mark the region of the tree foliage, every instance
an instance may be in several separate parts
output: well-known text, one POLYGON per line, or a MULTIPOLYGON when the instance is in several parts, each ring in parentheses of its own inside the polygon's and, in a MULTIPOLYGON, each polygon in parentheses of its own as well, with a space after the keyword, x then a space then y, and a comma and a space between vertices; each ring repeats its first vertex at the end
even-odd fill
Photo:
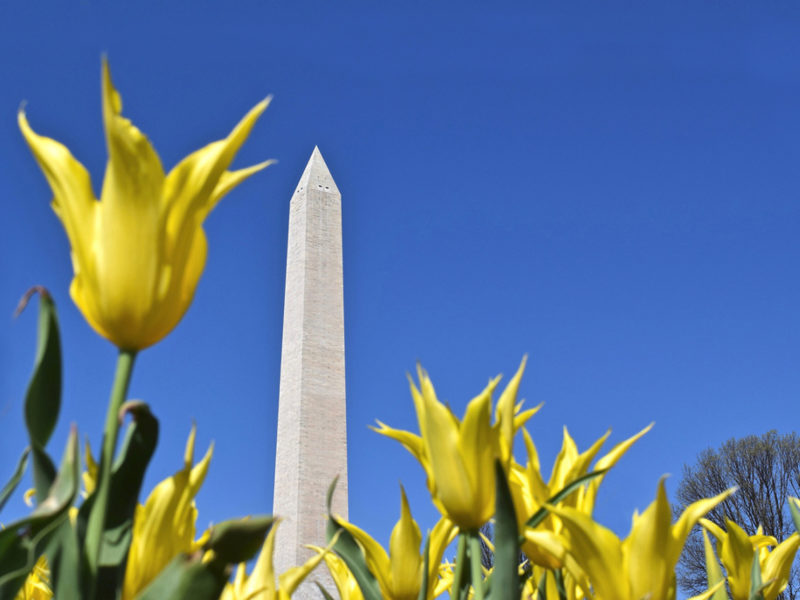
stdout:
MULTIPOLYGON (((713 496, 733 486, 739 490, 709 513, 707 518, 724 528, 726 519, 731 519, 752 535, 761 524, 765 534, 773 536, 780 542, 793 533, 794 528, 786 501, 788 496, 800 496, 800 437, 794 433, 780 435, 774 430, 760 436, 752 435, 739 439, 731 438, 717 450, 709 448, 700 453, 694 466, 684 465, 682 477, 676 493, 677 504, 675 510, 679 512, 689 504, 701 498, 713 496)), ((677 575, 679 586, 690 594, 697 594, 707 589, 703 543, 700 528, 696 527, 690 536, 680 560, 677 575)), ((784 600, 800 600, 800 574, 794 566, 788 586, 778 599, 784 600)))

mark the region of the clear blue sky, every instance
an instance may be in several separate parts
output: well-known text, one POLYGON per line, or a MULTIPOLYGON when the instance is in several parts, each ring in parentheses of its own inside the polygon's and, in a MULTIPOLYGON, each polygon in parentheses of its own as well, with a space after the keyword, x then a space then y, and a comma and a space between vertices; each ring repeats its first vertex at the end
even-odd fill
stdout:
MULTIPOLYGON (((0 244, 0 455, 4 479, 25 443, 21 403, 33 356, 35 310, 12 322, 16 300, 33 283, 48 286, 60 307, 66 370, 62 418, 50 449, 59 456, 70 421, 98 447, 116 351, 89 328, 67 295, 72 273, 66 237, 49 207, 50 192, 16 128, 15 114, 24 99, 32 127, 65 143, 89 169, 98 190, 106 158, 100 119, 100 56, 106 51, 128 116, 150 137, 167 168, 199 146, 223 136, 250 107, 270 92, 276 97, 236 161, 242 167, 272 157, 281 161, 230 193, 207 221, 210 256, 193 305, 174 333, 138 359, 130 396, 148 401, 163 425, 146 488, 177 469, 192 420, 198 424, 198 453, 213 439, 217 446, 208 479, 198 498, 200 524, 271 509, 289 198, 315 144, 319 146, 343 195, 344 263, 351 518, 385 542, 399 512, 398 481, 402 481, 423 529, 436 521, 419 466, 398 445, 366 429, 377 417, 392 426, 417 429, 405 377, 419 359, 458 413, 495 373, 512 374, 524 352, 531 356, 521 391, 530 404, 547 402, 529 427, 548 466, 567 424, 582 448, 612 426, 614 443, 655 420, 656 426, 606 479, 596 517, 619 532, 627 532, 631 512, 650 503, 661 474, 679 472, 700 451, 733 436, 796 429, 800 394, 800 296, 798 228, 800 185, 800 7, 777 2, 536 3, 536 9, 515 5, 405 3, 404 8, 381 8, 374 3, 304 3, 292 8, 268 2, 84 3, 4 3, 0 14, 0 196, 3 205, 0 244)), ((14 499, 2 519, 26 510, 14 499)))

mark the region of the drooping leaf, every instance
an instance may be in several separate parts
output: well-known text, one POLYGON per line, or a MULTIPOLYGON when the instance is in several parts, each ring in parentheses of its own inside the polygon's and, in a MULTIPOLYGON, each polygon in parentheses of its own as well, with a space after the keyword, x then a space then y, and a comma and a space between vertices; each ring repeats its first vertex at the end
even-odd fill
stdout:
POLYGON ((192 556, 185 554, 180 554, 173 559, 147 588, 137 595, 136 600, 217 600, 225 587, 229 574, 226 570, 219 570, 218 565, 203 563, 200 556, 192 556))
POLYGON ((230 564, 235 564, 247 561, 261 549, 266 535, 274 523, 273 516, 259 516, 245 519, 225 521, 213 527, 205 548, 213 551, 218 559, 230 564))
POLYGON ((520 551, 519 538, 519 533, 513 501, 504 470, 500 462, 495 460, 496 502, 494 532, 495 560, 491 583, 491 600, 517 600, 520 596, 520 579, 518 572, 520 551))
MULTIPOLYGON (((584 484, 597 477, 606 473, 609 469, 600 469, 591 472, 576 479, 564 487, 557 493, 547 500, 546 505, 555 505, 559 503, 584 484)), ((532 517, 527 521, 526 526, 533 528, 542 522, 546 517, 548 513, 548 509, 543 505, 540 509, 536 511, 532 517)))
POLYGON ((56 471, 52 461, 46 453, 45 448, 56 425, 60 408, 61 384, 61 358, 59 330, 55 305, 48 291, 40 285, 29 290, 23 297, 17 310, 17 314, 23 310, 34 293, 39 293, 39 309, 36 352, 33 371, 26 393, 24 413, 32 451, 34 484, 37 502, 42 502, 46 496, 54 478, 56 471))
POLYGON ((12 476, 0 492, 0 510, 1 510, 18 485, 26 469, 28 457, 30 452, 30 448, 26 448, 20 458, 16 468, 12 476))
POLYGON ((338 475, 329 487, 326 500, 328 513, 328 522, 326 528, 327 543, 331 543, 337 534, 339 536, 333 547, 333 551, 342 559, 356 580, 361 590, 365 600, 381 600, 380 588, 374 576, 368 569, 363 551, 352 536, 331 513, 331 504, 334 491, 338 480, 338 475))
POLYGON ((42 448, 47 444, 56 424, 60 407, 61 381, 61 357, 59 331, 55 305, 48 291, 42 287, 34 287, 26 293, 17 312, 22 310, 33 293, 39 292, 39 309, 37 343, 33 373, 27 389, 25 404, 25 420, 32 443, 42 448))
POLYGON ((217 600, 222 592, 235 564, 251 560, 261 548, 265 537, 274 521, 271 516, 262 516, 249 519, 225 522, 216 526, 202 551, 191 555, 183 553, 174 558, 146 589, 137 596, 137 600, 217 600))

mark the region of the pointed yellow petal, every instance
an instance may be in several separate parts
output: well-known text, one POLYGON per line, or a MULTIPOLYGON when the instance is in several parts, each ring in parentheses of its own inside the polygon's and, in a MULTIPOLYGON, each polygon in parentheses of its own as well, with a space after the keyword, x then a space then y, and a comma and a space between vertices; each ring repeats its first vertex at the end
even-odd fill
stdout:
POLYGON ((563 525, 568 544, 568 556, 572 556, 593 585, 596 596, 603 599, 628 600, 632 598, 629 584, 625 573, 621 541, 614 533, 598 524, 589 517, 572 508, 548 506, 550 510, 560 518, 563 525))
POLYGON ((764 590, 763 595, 766 600, 771 600, 777 597, 784 589, 787 586, 794 557, 800 545, 800 536, 796 533, 794 533, 774 548, 762 564, 762 581, 772 581, 764 590))
POLYGON ((121 96, 113 85, 107 61, 104 58, 102 70, 103 115, 109 156, 109 160, 103 186, 102 201, 115 203, 120 202, 132 203, 140 205, 140 211, 146 205, 157 212, 164 179, 164 172, 159 158, 149 141, 129 120, 121 116, 122 104, 121 96))
POLYGON ((223 172, 217 184, 211 194, 206 212, 206 214, 214 208, 222 197, 223 197, 235 187, 254 174, 262 170, 275 163, 275 160, 266 160, 253 166, 233 171, 227 171, 223 172))
MULTIPOLYGON (((635 435, 620 443, 614 446, 611 451, 599 459, 592 469, 596 470, 609 469, 614 466, 630 447, 650 430, 654 424, 652 423, 635 435)), ((588 514, 592 514, 598 490, 601 483, 604 478, 604 474, 592 480, 587 487, 586 493, 581 505, 582 510, 588 514)))
POLYGON ((376 578, 384 594, 390 597, 391 591, 391 565, 389 557, 381 545, 377 542, 367 533, 358 527, 340 518, 337 518, 341 524, 356 540, 361 546, 364 551, 365 557, 369 570, 376 578))
POLYGON ((274 598, 277 591, 273 560, 276 534, 281 521, 280 519, 276 519, 266 537, 264 543, 251 573, 247 580, 243 590, 244 597, 248 597, 262 591, 265 598, 274 598))
POLYGON ((401 517, 393 529, 390 538, 390 551, 392 592, 395 597, 417 597, 421 581, 422 560, 420 553, 420 547, 422 540, 420 529, 412 517, 405 492, 401 485, 401 517))
POLYGON ((670 560, 674 557, 676 562, 684 545, 688 534, 698 521, 701 518, 735 491, 734 487, 713 497, 699 500, 689 505, 683 512, 675 524, 672 529, 672 544, 670 550, 672 554, 670 560))
MULTIPOLYGON (((167 214, 167 230, 170 248, 175 242, 186 222, 196 222, 192 215, 198 214, 200 223, 220 197, 254 171, 242 173, 240 177, 234 173, 227 176, 227 183, 221 183, 221 179, 258 119, 266 109, 271 99, 270 96, 251 109, 226 138, 212 143, 190 154, 171 170, 164 183, 164 198, 163 209, 167 214), (222 193, 215 196, 215 190, 222 193)), ((268 165, 263 163, 249 169, 258 170, 268 165)))
POLYGON ((665 598, 674 576, 675 563, 672 562, 670 549, 672 512, 667 498, 664 477, 659 482, 656 499, 635 521, 634 527, 625 542, 633 598, 642 598, 649 595, 654 598, 665 598))
POLYGON ((460 434, 457 424, 453 422, 450 412, 443 404, 423 393, 426 429, 424 437, 425 446, 433 477, 429 479, 433 494, 445 509, 447 516, 462 528, 477 529, 482 523, 475 524, 473 512, 474 503, 471 479, 459 450, 460 434))
POLYGON ((395 440, 401 443, 420 463, 427 471, 426 464, 426 459, 424 453, 424 446, 422 438, 410 432, 404 430, 394 429, 377 420, 379 427, 369 427, 374 431, 380 434, 395 440))
POLYGON ((514 422, 515 405, 521 379, 527 360, 527 356, 524 356, 520 365, 516 373, 512 378, 502 393, 497 403, 495 417, 495 421, 500 425, 500 443, 501 459, 503 463, 507 468, 513 452, 514 422))

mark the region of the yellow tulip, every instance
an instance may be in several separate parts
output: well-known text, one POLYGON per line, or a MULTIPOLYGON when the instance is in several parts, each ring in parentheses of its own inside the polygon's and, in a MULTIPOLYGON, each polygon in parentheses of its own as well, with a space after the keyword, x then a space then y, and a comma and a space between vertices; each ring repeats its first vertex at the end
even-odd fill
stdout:
POLYGON ((499 458, 506 467, 510 463, 514 434, 540 407, 520 413, 521 405, 516 403, 517 388, 525 365, 524 359, 519 369, 506 388, 498 402, 496 422, 491 424, 491 407, 492 395, 500 378, 493 379, 480 395, 469 402, 463 421, 458 419, 447 406, 438 400, 432 383, 428 375, 422 368, 418 368, 419 388, 410 380, 410 386, 418 420, 421 435, 391 428, 378 421, 376 432, 401 442, 420 463, 426 472, 428 487, 434 503, 443 515, 452 521, 463 531, 476 531, 493 516, 495 505, 495 459, 499 458))
MULTIPOLYGON (((528 457, 525 468, 513 461, 509 475, 509 484, 514 500, 520 530, 524 530, 524 525, 549 499, 575 480, 589 473, 591 465, 609 435, 609 431, 584 452, 580 453, 575 442, 564 427, 562 447, 554 462, 549 481, 545 483, 541 473, 537 450, 533 441, 527 431, 522 429, 528 457)), ((597 491, 605 475, 599 475, 567 497, 560 505, 574 507, 587 515, 592 515, 597 491)), ((610 469, 633 444, 652 428, 652 424, 616 446, 596 462, 592 470, 610 469)), ((533 563, 556 570, 562 566, 552 554, 540 551, 536 543, 525 541, 523 550, 533 563)), ((551 513, 537 528, 559 533, 561 529, 560 519, 551 513)))
MULTIPOLYGON (((561 535, 546 531, 526 531, 525 535, 532 543, 537 543, 546 551, 553 553, 571 574, 587 596, 599 600, 674 600, 676 591, 674 570, 689 532, 701 517, 726 498, 734 490, 729 490, 713 498, 700 500, 688 506, 676 522, 672 525, 672 512, 666 496, 665 484, 662 478, 654 502, 640 515, 634 515, 631 532, 625 540, 621 540, 611 531, 601 526, 584 513, 572 507, 549 506, 550 510, 560 518, 563 528, 561 535)), ((713 593, 713 589, 696 598, 707 598, 713 593)))
MULTIPOLYGON (((390 600, 414 600, 418 598, 422 581, 424 562, 424 548, 421 552, 422 537, 419 527, 412 517, 405 493, 401 486, 401 515, 390 536, 389 554, 368 534, 356 526, 340 519, 342 525, 362 547, 368 568, 375 577, 385 599, 390 600)), ((438 577, 439 569, 444 551, 455 535, 455 525, 444 516, 434 527, 430 535, 430 542, 428 574, 429 578, 426 598, 432 597, 438 577)))
POLYGON ((345 563, 339 556, 320 547, 311 545, 307 547, 323 555, 324 560, 338 591, 340 600, 363 600, 363 594, 355 578, 345 563))
POLYGON ((193 461, 196 430, 193 426, 186 445, 183 468, 171 477, 159 483, 153 490, 143 505, 138 505, 134 514, 133 533, 128 558, 122 596, 122 600, 133 600, 167 565, 179 553, 191 553, 200 549, 204 542, 205 535, 195 542, 197 512, 194 499, 205 478, 213 450, 213 443, 199 463, 194 466, 193 461))
POLYGON ((207 244, 202 225, 205 218, 223 196, 249 176, 267 166, 271 161, 234 171, 227 170, 256 121, 268 105, 269 99, 257 104, 225 139, 210 144, 188 156, 165 175, 159 158, 149 141, 130 121, 121 115, 122 101, 111 80, 108 65, 104 60, 102 71, 102 94, 103 114, 109 158, 99 202, 94 194, 88 172, 60 142, 37 134, 30 128, 24 111, 20 110, 18 120, 22 132, 53 191, 52 207, 64 227, 70 242, 74 276, 70 289, 70 295, 94 330, 123 350, 136 351, 156 343, 175 327, 189 307, 205 263, 207 244))
POLYGON ((296 589, 325 556, 325 551, 312 557, 304 565, 291 568, 279 576, 276 583, 273 561, 276 531, 280 521, 275 521, 266 538, 261 551, 250 575, 246 574, 244 563, 239 565, 233 581, 227 584, 219 600, 288 600, 296 589))
POLYGON ((700 524, 716 538, 719 557, 727 573, 728 583, 733 600, 747 600, 750 596, 751 575, 754 556, 757 553, 762 575, 762 581, 769 584, 761 591, 765 600, 774 600, 788 584, 792 562, 800 544, 800 537, 796 532, 779 544, 774 537, 763 535, 761 528, 751 537, 733 521, 726 520, 726 531, 708 519, 701 519, 700 524))
POLYGON ((50 570, 45 557, 41 556, 37 561, 33 569, 27 578, 24 584, 15 597, 15 600, 49 600, 54 597, 49 585, 50 570))

